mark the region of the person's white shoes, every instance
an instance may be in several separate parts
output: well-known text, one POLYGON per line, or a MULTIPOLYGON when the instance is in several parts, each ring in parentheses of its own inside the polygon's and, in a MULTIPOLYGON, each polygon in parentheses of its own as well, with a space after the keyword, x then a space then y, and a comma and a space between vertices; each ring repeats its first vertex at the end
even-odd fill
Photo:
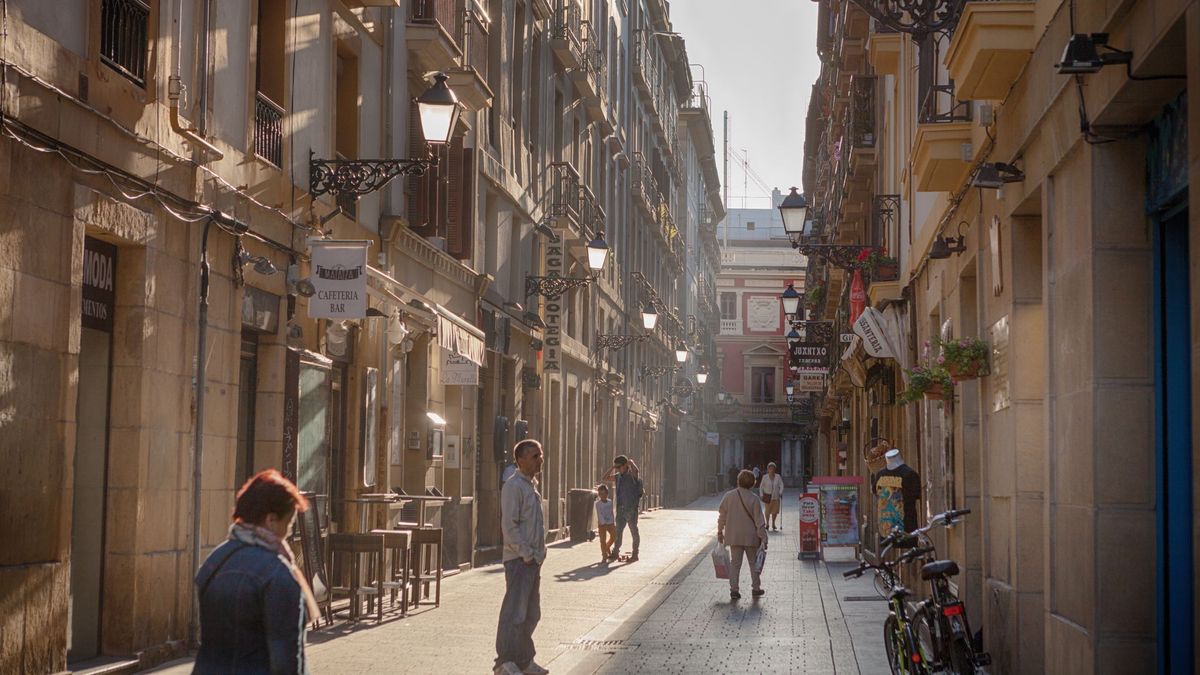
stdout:
POLYGON ((495 667, 493 671, 494 675, 522 675, 522 669, 513 662, 509 661, 495 667))
POLYGON ((525 675, 547 675, 550 671, 531 660, 522 672, 525 675))

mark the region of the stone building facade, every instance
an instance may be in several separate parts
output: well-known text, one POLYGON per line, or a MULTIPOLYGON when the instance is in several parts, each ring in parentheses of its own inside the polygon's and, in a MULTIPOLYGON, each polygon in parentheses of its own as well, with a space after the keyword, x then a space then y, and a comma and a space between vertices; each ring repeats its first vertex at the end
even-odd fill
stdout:
MULTIPOLYGON (((718 261, 704 253, 703 236, 718 206, 710 124, 694 112, 694 87, 681 38, 671 36, 666 4, 528 0, 340 1, 78 0, 52 3, 11 1, 0 56, 0 388, 4 393, 0 463, 10 468, 0 500, 0 672, 48 672, 74 669, 100 655, 146 666, 183 652, 192 641, 192 575, 197 561, 224 538, 236 488, 256 470, 278 466, 314 496, 322 531, 352 531, 417 513, 360 511, 361 495, 395 490, 431 498, 424 517, 444 530, 443 565, 449 572, 498 558, 497 492, 508 450, 522 434, 547 440, 546 507, 552 537, 567 535, 569 489, 591 487, 617 452, 633 452, 648 479, 646 507, 695 498, 714 469, 693 455, 681 462, 662 421, 663 407, 691 410, 693 395, 675 395, 640 369, 672 359, 677 341, 686 341, 694 354, 680 375, 693 376, 706 338, 704 297, 718 261), (305 282, 313 275, 311 240, 365 241, 368 316, 345 320, 311 319, 305 282), (424 176, 404 175, 350 200, 314 188, 315 161, 429 158, 438 160, 424 176), (445 146, 427 145, 410 101, 430 86, 429 71, 443 71, 462 105, 462 116, 445 146), (639 308, 652 298, 677 322, 625 350, 599 350, 596 334, 641 334, 639 308), (529 279, 556 274, 590 280, 554 300, 531 291, 529 279), (607 266, 591 281, 584 245, 602 230, 612 250, 607 266)), ((677 423, 695 437, 696 421, 677 423)))
MULTIPOLYGON (((1194 203, 1199 157, 1200 7, 1195 3, 1146 2, 1119 8, 1079 2, 949 2, 942 26, 904 26, 851 2, 822 2, 816 49, 823 63, 809 115, 804 189, 813 202, 815 242, 886 250, 899 259, 897 278, 869 282, 868 301, 893 323, 895 354, 887 358, 855 357, 872 376, 857 384, 842 368, 818 398, 818 471, 870 477, 862 450, 884 435, 922 475, 924 517, 955 506, 973 510, 962 526, 936 538, 942 554, 963 566, 957 585, 994 661, 993 672, 1190 672, 1196 669, 1197 489, 1200 479, 1194 454, 1198 372, 1194 359, 1197 215, 1194 203), (942 398, 899 404, 895 397, 913 384, 903 369, 943 357, 937 342, 975 338, 988 343, 990 371, 960 378, 942 398), (1066 47, 1073 36, 1077 47, 1091 44, 1107 56, 1093 63, 1066 47), (1078 75, 1057 72, 1064 60, 1083 62, 1078 75)), ((843 294, 829 296, 827 314, 847 327, 849 266, 828 265, 812 279, 835 278, 843 294)), ((865 547, 873 549, 874 523, 867 522, 865 547)))

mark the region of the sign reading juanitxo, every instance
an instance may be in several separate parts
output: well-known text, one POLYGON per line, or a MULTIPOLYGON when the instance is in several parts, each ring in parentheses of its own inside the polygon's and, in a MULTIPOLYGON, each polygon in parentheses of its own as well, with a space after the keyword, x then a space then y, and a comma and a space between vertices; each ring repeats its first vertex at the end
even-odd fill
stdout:
POLYGON ((309 239, 312 273, 309 278, 315 289, 315 294, 310 298, 308 311, 310 318, 345 319, 364 318, 367 311, 367 252, 370 241, 358 241, 309 239))
POLYGON ((85 245, 82 275, 82 292, 81 323, 83 327, 109 332, 113 331, 113 318, 115 307, 115 287, 117 252, 116 246, 92 237, 85 237, 85 245))
POLYGON ((791 364, 801 371, 826 371, 829 367, 829 349, 827 344, 815 342, 799 342, 791 349, 791 364))

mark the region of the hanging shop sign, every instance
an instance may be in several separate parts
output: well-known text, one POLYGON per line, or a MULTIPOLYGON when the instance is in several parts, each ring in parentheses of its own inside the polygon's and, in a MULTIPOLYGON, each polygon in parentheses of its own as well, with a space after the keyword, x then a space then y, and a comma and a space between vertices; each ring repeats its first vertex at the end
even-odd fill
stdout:
POLYGON ((827 344, 818 342, 799 342, 792 349, 791 365, 801 371, 826 371, 829 366, 829 348, 827 344))
MULTIPOLYGON (((561 350, 561 335, 564 295, 553 298, 545 298, 545 312, 544 347, 541 353, 544 373, 560 373, 562 357, 561 350)), ((546 247, 545 264, 547 277, 558 277, 563 275, 565 268, 564 244, 560 242, 566 238, 559 236, 560 243, 549 243, 546 247)))
POLYGON ((440 382, 444 385, 467 386, 479 384, 479 366, 466 357, 445 351, 445 357, 443 361, 440 376, 440 382))
POLYGON ((443 306, 435 304, 438 324, 438 339, 439 345, 449 352, 463 357, 478 366, 484 365, 486 352, 485 336, 483 332, 451 312, 443 306))
POLYGON ((820 558, 820 526, 819 522, 820 502, 818 494, 809 492, 799 496, 799 534, 800 548, 798 559, 815 558, 820 558))
POLYGON ((339 240, 309 239, 312 270, 310 280, 315 290, 314 294, 309 300, 308 313, 310 318, 343 319, 354 319, 367 317, 367 253, 370 242, 359 240, 339 240))
POLYGON ((793 381, 796 391, 801 392, 822 392, 825 387, 826 372, 805 372, 801 371, 794 376, 793 381))
POLYGON ((115 310, 115 287, 117 247, 101 240, 85 236, 85 244, 82 277, 81 323, 83 327, 112 333, 113 328, 113 318, 115 310))
POLYGON ((888 320, 880 311, 868 306, 853 324, 854 332, 862 339, 864 348, 869 355, 876 358, 896 358, 896 351, 886 331, 888 320))
POLYGON ((860 388, 865 387, 867 379, 867 373, 862 357, 862 353, 859 347, 861 343, 861 339, 856 335, 852 341, 843 352, 840 358, 840 365, 846 371, 853 386, 860 388))

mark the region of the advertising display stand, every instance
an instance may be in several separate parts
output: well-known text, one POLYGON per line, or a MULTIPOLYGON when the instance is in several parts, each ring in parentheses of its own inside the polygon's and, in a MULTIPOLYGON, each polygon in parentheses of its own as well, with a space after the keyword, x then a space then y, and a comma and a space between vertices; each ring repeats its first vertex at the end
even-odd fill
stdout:
POLYGON ((819 505, 820 556, 823 560, 856 559, 859 553, 860 540, 858 524, 859 518, 859 489, 863 479, 858 476, 835 477, 829 476, 816 476, 810 482, 808 492, 817 494, 819 505))
POLYGON ((800 546, 797 559, 819 559, 821 555, 820 516, 820 504, 819 495, 814 492, 807 492, 799 495, 799 538, 800 546))

